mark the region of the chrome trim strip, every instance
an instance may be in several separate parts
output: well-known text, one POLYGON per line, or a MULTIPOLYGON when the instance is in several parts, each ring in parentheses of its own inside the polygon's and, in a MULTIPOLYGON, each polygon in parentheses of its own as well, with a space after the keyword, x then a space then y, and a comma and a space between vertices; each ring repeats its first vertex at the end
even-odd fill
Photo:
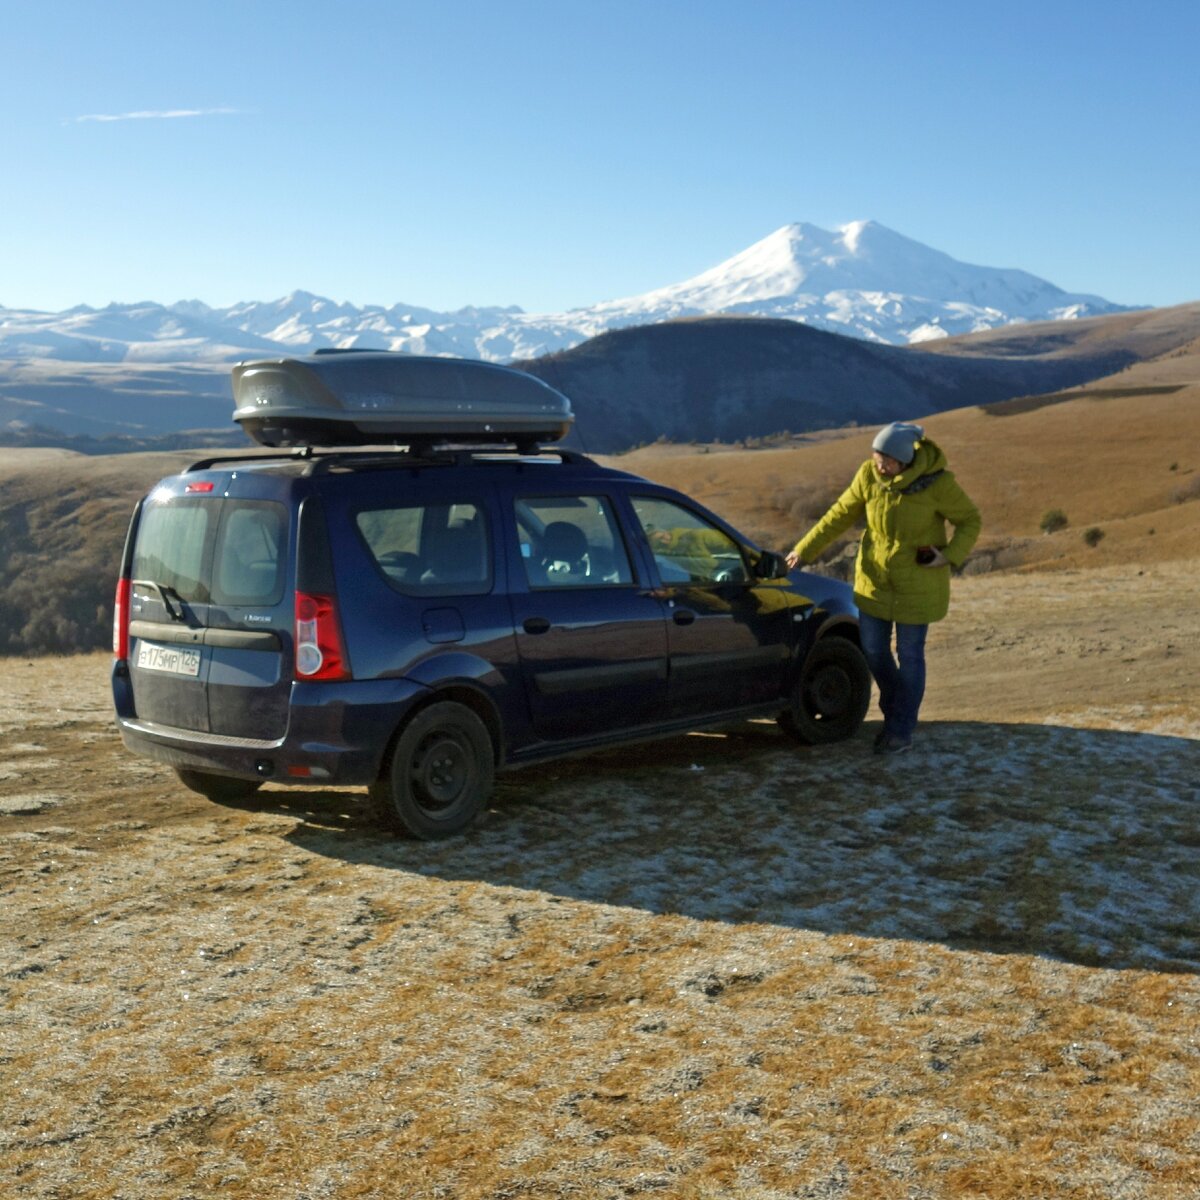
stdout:
POLYGON ((182 742, 260 750, 274 750, 283 746, 285 739, 269 740, 261 740, 172 727, 146 721, 125 719, 122 723, 126 729, 163 741, 182 742))

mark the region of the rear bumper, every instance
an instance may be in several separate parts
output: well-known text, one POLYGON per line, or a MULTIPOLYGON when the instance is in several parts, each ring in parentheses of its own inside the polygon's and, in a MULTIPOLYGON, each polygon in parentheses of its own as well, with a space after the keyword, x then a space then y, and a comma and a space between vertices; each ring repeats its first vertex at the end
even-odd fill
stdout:
POLYGON ((128 671, 121 661, 113 666, 112 682, 117 724, 126 747, 133 752, 174 767, 244 778, 296 784, 333 783, 350 786, 367 785, 377 780, 391 736, 415 703, 430 693, 428 688, 406 679, 292 684, 288 729, 278 740, 263 740, 177 728, 139 719, 134 711, 128 671))

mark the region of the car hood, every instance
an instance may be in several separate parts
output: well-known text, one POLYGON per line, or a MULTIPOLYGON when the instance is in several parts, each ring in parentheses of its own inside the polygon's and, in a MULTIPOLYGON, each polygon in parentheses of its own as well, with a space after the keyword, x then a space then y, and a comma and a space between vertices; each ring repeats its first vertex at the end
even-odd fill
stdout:
POLYGON ((796 591, 811 600, 819 607, 842 611, 856 611, 854 603, 852 587, 846 582, 827 576, 795 568, 788 573, 789 582, 796 591))

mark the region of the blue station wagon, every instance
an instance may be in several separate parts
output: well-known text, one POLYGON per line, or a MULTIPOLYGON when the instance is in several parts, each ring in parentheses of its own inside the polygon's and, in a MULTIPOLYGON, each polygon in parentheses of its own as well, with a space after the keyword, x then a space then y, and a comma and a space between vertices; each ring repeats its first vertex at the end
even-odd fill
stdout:
POLYGON ((548 444, 570 425, 567 399, 524 373, 480 363, 365 353, 278 361, 235 368, 236 417, 269 451, 205 460, 159 483, 133 513, 117 589, 112 680, 118 725, 128 749, 173 766, 184 784, 216 800, 246 797, 264 782, 366 786, 378 817, 401 832, 428 840, 461 831, 484 809, 496 769, 767 714, 801 742, 830 742, 851 736, 864 719, 871 692, 850 589, 839 581, 794 570, 681 493, 548 444), (404 437, 401 447, 359 444, 404 437), (491 403, 504 388, 512 404, 491 403))

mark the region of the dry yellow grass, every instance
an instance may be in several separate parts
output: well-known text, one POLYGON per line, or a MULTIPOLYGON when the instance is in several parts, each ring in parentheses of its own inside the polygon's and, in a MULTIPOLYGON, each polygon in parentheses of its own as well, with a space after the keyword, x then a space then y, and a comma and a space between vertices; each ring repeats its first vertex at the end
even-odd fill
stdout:
POLYGON ((823 750, 797 751, 767 723, 550 765, 502 778, 488 823, 468 837, 432 847, 396 841, 369 825, 360 793, 268 788, 254 807, 216 807, 180 789, 167 771, 125 755, 110 731, 104 657, 0 661, 0 889, 7 917, 0 943, 0 1192, 7 1197, 136 1198, 604 1198, 646 1194, 697 1200, 803 1197, 1184 1200, 1200 1194, 1200 787, 1200 713, 1177 685, 1200 666, 1200 613, 1172 606, 1195 563, 1147 565, 1135 584, 1117 570, 965 578, 936 644, 924 748, 896 769, 870 756, 867 738, 823 750), (1146 633, 1174 620, 1178 662, 1146 633))
MULTIPOLYGON (((1135 400, 1082 398, 1000 417, 974 407, 923 417, 913 414, 948 454, 950 466, 984 513, 980 553, 1002 550, 1002 566, 1077 567, 1150 562, 1197 557, 1200 548, 1200 384, 1165 393, 1148 394, 1135 400), (1070 524, 1058 534, 1041 534, 1041 517, 1053 507, 1066 511, 1070 524), (1093 525, 1104 531, 1104 539, 1094 548, 1085 545, 1081 534, 1093 525)), ((723 516, 775 548, 790 547, 810 525, 821 502, 837 494, 869 452, 874 429, 851 429, 821 436, 792 448, 753 450, 650 447, 606 461, 690 492, 723 516)))

